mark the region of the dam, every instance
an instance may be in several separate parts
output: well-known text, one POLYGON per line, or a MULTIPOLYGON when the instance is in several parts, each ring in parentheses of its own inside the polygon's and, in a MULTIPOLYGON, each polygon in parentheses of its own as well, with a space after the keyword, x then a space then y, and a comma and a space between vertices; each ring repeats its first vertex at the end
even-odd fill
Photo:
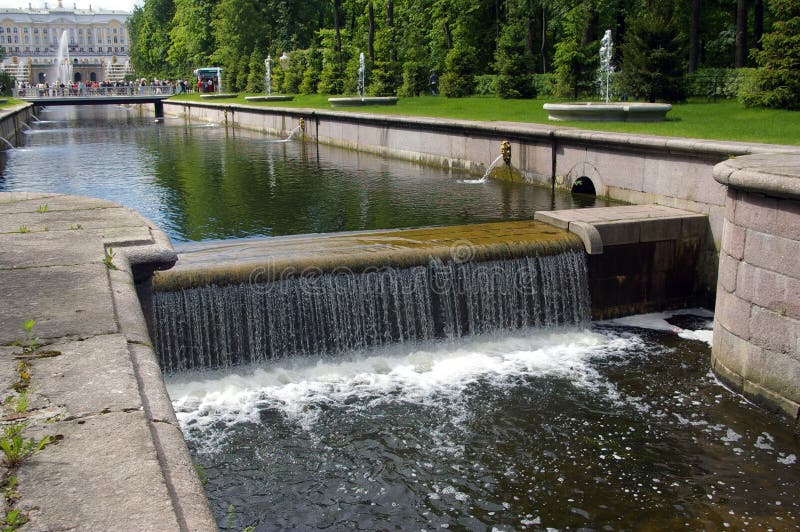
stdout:
MULTIPOLYGON (((205 192, 188 171, 160 196, 187 207, 165 225, 179 228, 177 266, 148 278, 140 257, 158 258, 165 266, 175 257, 150 225, 109 204, 70 203, 48 193, 5 202, 7 238, 41 247, 57 238, 99 246, 60 266, 87 261, 103 271, 103 250, 113 246, 111 278, 128 286, 121 298, 114 283, 109 293, 123 309, 135 280, 139 287, 146 315, 182 307, 189 312, 217 309, 192 332, 181 328, 187 312, 151 320, 149 335, 141 318, 127 343, 132 351, 147 351, 148 338, 200 335, 182 345, 156 365, 147 357, 139 367, 162 368, 176 417, 204 483, 217 527, 345 526, 388 527, 401 522, 425 526, 576 526, 641 523, 641 506, 652 509, 652 523, 698 526, 775 526, 796 521, 796 446, 787 427, 723 388, 710 373, 710 314, 701 310, 652 313, 630 321, 600 318, 630 314, 625 308, 656 309, 658 298, 687 295, 677 307, 708 299, 701 288, 680 278, 694 278, 708 236, 706 215, 659 205, 578 209, 567 201, 550 214, 534 208, 536 217, 549 217, 549 223, 520 219, 458 227, 402 230, 343 225, 348 233, 212 241, 222 227, 233 227, 233 236, 244 236, 240 225, 210 220, 198 230, 187 224, 206 205, 248 196, 248 189, 235 181, 222 180, 214 193, 205 192), (284 319, 298 332, 279 339, 256 329, 245 316, 225 312, 240 309, 284 319), (404 325, 363 336, 363 316, 389 309, 387 322, 404 325), (390 285, 416 297, 366 308, 357 303, 391 300, 390 285), (305 337, 304 326, 317 330, 320 348, 289 344, 305 337), (652 277, 664 281, 643 283, 643 266, 661 265, 652 277), (331 340, 326 320, 353 325, 331 327, 348 334, 331 340), (274 357, 273 339, 296 356, 274 357), (323 301, 329 293, 341 294, 340 309, 323 301), (171 194, 181 187, 195 195, 190 201, 171 194), (531 298, 521 305, 510 297, 519 293, 531 298), (596 309, 614 295, 612 309, 596 309), (240 340, 251 342, 244 351, 235 347, 240 340), (102 240, 82 238, 90 230, 102 240), (186 242, 201 233, 203 242, 186 242)), ((359 194, 338 197, 359 207, 319 219, 353 221, 371 217, 370 203, 359 194)), ((146 168, 147 151, 165 137, 128 117, 135 140, 147 146, 138 168, 146 168)), ((58 309, 37 305, 44 338, 59 337, 58 309)), ((514 187, 497 192, 504 209, 539 202, 513 195, 514 187)), ((216 128, 172 123, 186 140, 216 128)), ((99 307, 92 312, 96 326, 113 326, 104 316, 128 314, 99 307)), ((174 507, 180 507, 187 484, 168 483, 174 507)), ((303 148, 275 143, 271 168, 286 165, 280 151, 303 148)), ((172 172, 198 165, 177 156, 164 165, 172 172)), ((263 191, 279 190, 280 174, 263 174, 263 191)), ((2 276, 22 275, 9 254, 2 276)), ((447 183, 453 191, 470 177, 454 176, 447 183)), ((248 162, 228 158, 224 164, 249 170, 248 162)), ((30 265, 53 268, 44 255, 30 265)), ((451 220, 475 214, 454 209, 451 220)), ((226 145, 225 155, 248 150, 226 145)), ((325 166, 312 155, 309 166, 325 166)), ((563 201, 552 195, 544 204, 563 201)), ((73 445, 76 433, 64 432, 73 445)))

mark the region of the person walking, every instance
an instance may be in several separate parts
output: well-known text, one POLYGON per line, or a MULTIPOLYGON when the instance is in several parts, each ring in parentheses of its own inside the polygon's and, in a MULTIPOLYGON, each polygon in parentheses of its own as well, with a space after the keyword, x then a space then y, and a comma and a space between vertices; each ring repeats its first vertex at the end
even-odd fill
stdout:
POLYGON ((438 95, 438 83, 439 79, 436 71, 432 71, 429 78, 429 82, 431 93, 434 96, 438 95))

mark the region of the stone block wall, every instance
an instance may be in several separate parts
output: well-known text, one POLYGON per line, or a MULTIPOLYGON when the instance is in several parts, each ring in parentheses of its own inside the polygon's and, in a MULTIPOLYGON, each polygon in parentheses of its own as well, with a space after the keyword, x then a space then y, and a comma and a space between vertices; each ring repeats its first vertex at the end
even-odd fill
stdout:
POLYGON ((750 398, 795 417, 800 414, 800 156, 772 154, 740 157, 717 165, 714 170, 715 179, 728 187, 718 278, 712 364, 717 375, 750 398))

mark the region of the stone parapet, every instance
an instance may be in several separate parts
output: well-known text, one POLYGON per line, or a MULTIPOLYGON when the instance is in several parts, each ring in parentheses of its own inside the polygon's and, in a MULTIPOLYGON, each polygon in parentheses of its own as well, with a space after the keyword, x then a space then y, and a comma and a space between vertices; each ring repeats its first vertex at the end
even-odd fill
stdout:
POLYGON ((720 256, 712 362, 715 372, 737 390, 757 401, 795 417, 800 416, 800 263, 797 259, 800 255, 800 156, 789 154, 760 154, 740 157, 718 164, 714 169, 714 178, 728 188, 720 256))

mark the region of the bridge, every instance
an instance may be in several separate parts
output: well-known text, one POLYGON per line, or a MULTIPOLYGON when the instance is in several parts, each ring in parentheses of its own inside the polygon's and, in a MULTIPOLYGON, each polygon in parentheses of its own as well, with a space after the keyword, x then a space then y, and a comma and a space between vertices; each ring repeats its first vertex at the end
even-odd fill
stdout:
POLYGON ((112 105, 133 104, 153 104, 155 109, 155 116, 157 120, 164 118, 163 101, 172 95, 171 87, 157 87, 155 91, 149 86, 145 92, 137 92, 135 87, 115 87, 102 90, 85 91, 81 93, 74 91, 52 91, 28 90, 33 94, 29 95, 22 91, 17 94, 17 98, 34 104, 35 107, 54 106, 112 105))

